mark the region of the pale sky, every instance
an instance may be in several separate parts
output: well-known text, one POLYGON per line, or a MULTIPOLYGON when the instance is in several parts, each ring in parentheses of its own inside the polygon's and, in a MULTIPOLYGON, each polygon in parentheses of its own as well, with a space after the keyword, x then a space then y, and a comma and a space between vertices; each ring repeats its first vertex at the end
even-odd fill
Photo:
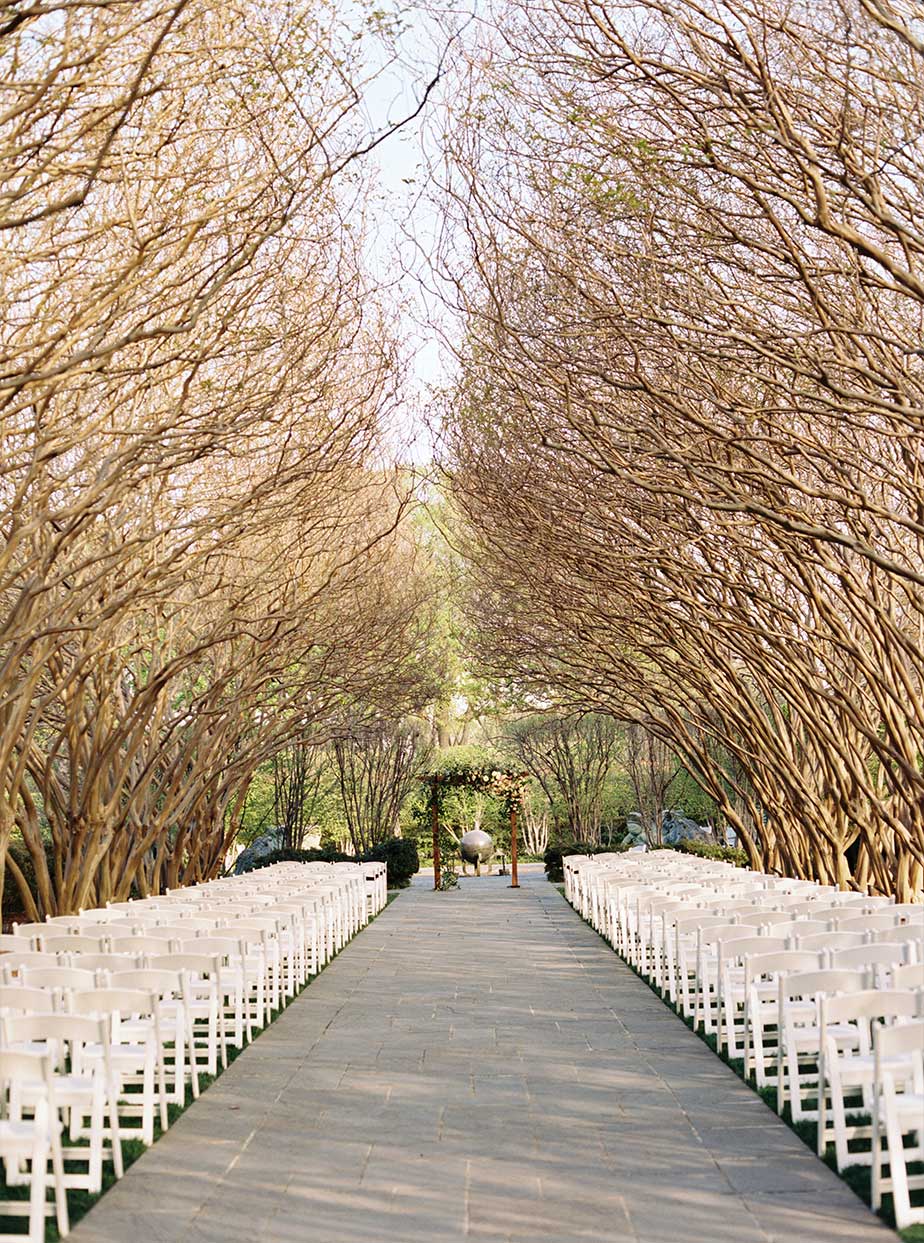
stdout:
MULTIPOLYGON (((376 277, 393 283, 394 302, 402 306, 400 329, 412 358, 407 416, 408 426, 414 428, 413 460, 426 463, 431 455, 431 443, 413 407, 425 404, 428 391, 448 381, 451 364, 423 322, 434 307, 415 275, 420 274, 429 282, 425 257, 432 252, 438 222, 421 192, 426 182, 425 156, 437 158, 431 133, 438 124, 439 92, 437 88, 422 116, 385 142, 370 156, 378 173, 376 217, 371 228, 367 260, 376 277)), ((367 92, 366 114, 371 130, 379 131, 388 123, 397 121, 414 111, 446 48, 447 38, 442 19, 416 9, 405 9, 400 62, 389 66, 367 92)), ((453 26, 465 20, 466 12, 460 8, 447 12, 453 26)))

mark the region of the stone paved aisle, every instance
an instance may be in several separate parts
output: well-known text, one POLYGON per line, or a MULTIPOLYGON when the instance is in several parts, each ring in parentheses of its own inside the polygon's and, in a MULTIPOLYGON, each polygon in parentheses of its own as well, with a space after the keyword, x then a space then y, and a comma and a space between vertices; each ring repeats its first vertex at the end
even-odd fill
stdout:
POLYGON ((382 914, 129 1172, 72 1233, 73 1243, 447 1243, 457 1240, 637 1243, 887 1243, 895 1238, 618 959, 539 875, 529 875, 518 893, 501 878, 470 879, 454 894, 432 894, 423 878, 382 914))

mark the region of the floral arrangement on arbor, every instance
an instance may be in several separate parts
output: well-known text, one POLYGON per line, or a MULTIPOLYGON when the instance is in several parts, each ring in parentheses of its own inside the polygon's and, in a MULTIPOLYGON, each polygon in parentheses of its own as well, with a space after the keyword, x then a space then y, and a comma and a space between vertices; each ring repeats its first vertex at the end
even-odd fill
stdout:
POLYGON ((493 761, 489 756, 484 760, 479 756, 475 763, 461 762, 444 764, 440 769, 421 775, 421 780, 429 783, 431 793, 427 807, 441 809, 444 794, 453 788, 466 787, 486 793, 499 799, 508 810, 519 810, 528 795, 531 778, 529 774, 514 769, 501 762, 493 761))

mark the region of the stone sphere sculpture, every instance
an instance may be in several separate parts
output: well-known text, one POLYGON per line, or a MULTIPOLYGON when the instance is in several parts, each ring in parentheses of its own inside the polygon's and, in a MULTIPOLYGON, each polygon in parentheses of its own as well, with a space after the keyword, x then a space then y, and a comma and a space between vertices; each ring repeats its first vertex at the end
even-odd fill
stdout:
POLYGON ((463 835, 460 841, 459 846, 463 864, 463 873, 468 864, 473 864, 477 875, 481 875, 481 864, 489 864, 493 854, 493 840, 490 835, 481 830, 471 830, 463 835))

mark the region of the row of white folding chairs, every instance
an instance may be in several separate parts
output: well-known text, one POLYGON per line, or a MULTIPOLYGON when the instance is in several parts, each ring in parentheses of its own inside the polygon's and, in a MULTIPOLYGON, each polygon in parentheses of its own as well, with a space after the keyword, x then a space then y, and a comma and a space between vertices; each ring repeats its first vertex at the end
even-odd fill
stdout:
POLYGON ((760 1084, 774 1086, 768 1069, 774 1065, 777 1109, 782 1113, 787 1106, 795 1121, 815 1120, 817 1127, 817 1150, 821 1157, 832 1144, 838 1169, 859 1165, 873 1166, 873 1206, 879 1209, 883 1192, 892 1192, 898 1229, 924 1221, 924 1201, 912 1204, 911 1193, 924 1189, 924 1178, 908 1171, 909 1164, 924 1159, 924 962, 896 964, 887 971, 820 965, 809 954, 791 952, 776 957, 771 954, 751 962, 753 996, 749 1011, 749 1062, 760 1084), (761 995, 763 983, 776 998, 761 995))
POLYGON ((668 851, 648 855, 622 854, 587 856, 565 856, 563 863, 566 899, 601 932, 606 914, 601 892, 602 886, 611 880, 626 883, 636 881, 646 883, 661 879, 670 881, 690 877, 702 882, 712 877, 720 879, 742 874, 742 870, 722 861, 714 861, 668 851))
MULTIPOLYGON (((0 1156, 4 1159, 7 1185, 30 1183, 30 1238, 40 1239, 48 1156, 54 1156, 53 1177, 59 1232, 67 1233, 66 1188, 100 1193, 105 1156, 111 1157, 116 1177, 123 1175, 122 1139, 136 1137, 149 1146, 154 1140, 156 1119, 166 1129, 170 1101, 184 1100, 188 1066, 194 1095, 199 1095, 195 1060, 184 1058, 183 1048, 192 1046, 186 974, 173 970, 134 969, 105 976, 84 970, 59 968, 55 980, 41 979, 48 971, 23 969, 14 983, 0 987, 0 1096, 4 1121, 0 1125, 0 1156), (3 1141, 25 1135, 44 1144, 44 1153, 31 1151, 32 1168, 23 1170, 24 1148, 3 1141), (168 1087, 168 1051, 175 1082, 168 1087), (66 1128, 71 1145, 65 1148, 60 1140, 66 1128), (41 1059, 41 1075, 37 1075, 37 1059, 41 1059)), ((22 1208, 23 1202, 12 1201, 3 1206, 8 1212, 22 1208)))
POLYGON ((747 872, 725 877, 688 861, 652 868, 648 856, 621 866, 573 865, 570 889, 590 917, 598 920, 619 950, 653 983, 668 987, 681 1009, 697 1024, 712 1032, 731 1057, 743 1054, 760 1087, 776 1082, 778 1109, 789 1106, 795 1119, 818 1118, 820 1153, 833 1140, 839 1167, 865 1161, 873 1165, 875 1206, 891 1190, 900 1227, 924 1219, 924 1206, 912 1205, 909 1195, 924 1186, 924 1178, 908 1173, 908 1162, 924 1158, 924 1025, 924 908, 801 885, 749 883, 747 872), (865 1126, 850 1119, 844 1089, 860 1090, 873 1124, 865 1126), (849 1143, 870 1138, 870 1151, 858 1153, 849 1143))
POLYGON ((304 944, 295 915, 282 917, 277 913, 256 916, 248 908, 237 914, 226 908, 207 919, 188 918, 169 925, 147 925, 141 921, 121 935, 98 936, 62 931, 54 936, 19 937, 20 944, 31 943, 37 947, 34 951, 19 950, 7 940, 0 962, 8 972, 18 961, 37 963, 42 959, 25 957, 26 953, 49 955, 49 964, 58 954, 85 959, 95 968, 106 968, 123 956, 133 961, 143 954, 186 953, 221 955, 228 970, 233 966, 246 984, 245 998, 252 1021, 262 1026, 284 996, 292 996, 308 972, 304 944))
POLYGON ((155 923, 168 923, 182 919, 199 917, 202 911, 233 903, 235 907, 249 905, 254 912, 261 907, 278 907, 293 900, 302 902, 305 930, 312 938, 311 957, 323 966, 361 925, 350 919, 349 907, 350 885, 340 882, 329 884, 307 875, 302 882, 256 889, 251 885, 219 888, 200 886, 154 899, 111 906, 104 912, 82 912, 79 918, 87 923, 93 918, 101 922, 140 919, 155 923))
POLYGON ((685 885, 711 887, 718 893, 773 893, 777 905, 819 902, 834 905, 862 899, 868 907, 891 904, 891 899, 849 893, 813 882, 749 872, 726 863, 665 851, 642 855, 628 854, 564 857, 564 869, 566 897, 594 927, 616 944, 617 937, 632 935, 632 928, 619 926, 619 907, 625 909, 626 895, 619 892, 659 887, 668 895, 685 885))
MULTIPOLYGON (((148 926, 188 920, 208 914, 225 923, 230 913, 258 918, 263 914, 269 917, 284 915, 300 916, 301 930, 308 940, 296 953, 307 956, 309 973, 314 974, 368 919, 363 871, 348 866, 359 874, 338 878, 333 886, 326 879, 293 877, 284 885, 277 879, 272 889, 225 882, 221 891, 213 887, 202 886, 160 899, 153 899, 125 904, 99 911, 86 911, 75 917, 64 917, 45 924, 20 925, 16 933, 50 942, 56 936, 97 935, 101 942, 94 948, 104 953, 109 938, 143 932, 148 926), (319 942, 317 935, 319 922, 324 934, 319 942), (222 904, 218 909, 208 909, 207 903, 222 904), (311 888, 305 889, 305 881, 311 881, 311 888), (269 907, 265 912, 260 911, 261 904, 269 907)), ((295 981, 291 968, 286 985, 286 995, 291 995, 295 981)), ((7 938, 0 945, 4 949, 15 948, 7 938)))
POLYGON ((826 910, 815 904, 792 904, 792 894, 745 886, 720 890, 707 886, 679 886, 661 876, 647 887, 630 884, 619 889, 620 904, 616 906, 614 946, 643 974, 668 993, 684 1014, 710 1033, 716 1030, 727 992, 732 1002, 720 1040, 725 1036, 730 1054, 737 1057, 736 1010, 745 1011, 748 999, 743 977, 745 955, 797 949, 827 949, 829 957, 840 952, 842 963, 878 964, 912 962, 924 955, 924 907, 883 906, 857 894, 857 905, 842 904, 826 910), (826 917, 817 921, 806 919, 802 912, 813 908, 826 917), (887 943, 864 950, 863 945, 879 941, 887 943), (726 947, 727 962, 723 968, 722 947, 726 947))
MULTIPOLYGON (((326 940, 324 950, 325 960, 337 952, 369 920, 365 876, 361 865, 341 864, 295 864, 305 871, 300 879, 288 880, 282 875, 272 878, 256 889, 253 882, 242 887, 246 877, 225 879, 171 893, 162 902, 176 901, 184 906, 197 905, 239 894, 255 895, 270 900, 275 895, 292 892, 295 887, 313 892, 320 901, 324 912, 323 928, 326 940)), ((278 865, 284 869, 290 865, 278 865)))
POLYGON ((96 1190, 106 1135, 117 1173, 121 1173, 118 1112, 129 1108, 138 1112, 141 1138, 152 1141, 155 1105, 165 1127, 168 1100, 184 1100, 187 1081, 197 1096, 199 1071, 215 1073, 219 1059, 225 1065, 227 1042, 247 1039, 270 1018, 271 1006, 314 971, 387 902, 384 865, 292 865, 264 869, 260 875, 186 889, 163 899, 138 900, 20 928, 16 935, 0 938, 0 961, 7 984, 0 987, 0 1082, 8 1100, 17 1077, 33 1084, 28 1093, 17 1087, 18 1125, 8 1129, 7 1145, 0 1125, 0 1150, 10 1181, 30 1181, 30 1238, 42 1238, 48 1160, 52 1162, 59 1233, 67 1233, 65 1179, 96 1190), (108 1129, 101 1124, 99 1076, 61 1075, 60 1051, 89 1033, 89 1021, 106 1021, 108 1037, 97 1024, 95 1041, 111 1120, 108 1129), (58 1111, 65 1110, 73 1137, 90 1138, 86 1174, 64 1174, 58 1111), (114 1008, 119 996, 127 1006, 135 997, 129 1014, 114 1008), (57 1037, 39 1041, 41 1031, 56 1030, 57 1037), (217 920, 202 913, 220 903, 217 920), (170 1095, 166 1087, 168 1059, 172 1073, 170 1095), (28 1156, 35 1157, 28 1173, 21 1167, 28 1156), (15 1047, 31 1034, 30 1048, 15 1047), (133 1092, 122 1091, 131 1076, 133 1092), (105 1070, 106 1059, 120 1064, 105 1070), (324 933, 318 945, 317 922, 324 933))
POLYGON ((768 912, 768 922, 804 921, 813 917, 824 921, 814 931, 835 929, 855 915, 879 914, 883 922, 898 923, 910 918, 924 917, 924 907, 915 907, 912 914, 886 899, 857 894, 822 891, 817 887, 739 871, 737 875, 720 879, 674 878, 628 883, 611 878, 603 885, 605 921, 599 930, 611 940, 617 950, 635 964, 639 955, 658 950, 658 934, 662 913, 669 914, 671 908, 713 906, 721 913, 738 911, 768 912))
MULTIPOLYGON (((375 914, 387 903, 387 872, 384 864, 327 864, 323 863, 301 864, 284 864, 242 877, 227 878, 171 893, 167 897, 188 905, 210 900, 217 894, 240 893, 242 881, 257 875, 260 893, 268 896, 305 888, 306 882, 310 881, 313 891, 324 901, 328 915, 326 926, 327 939, 326 952, 328 957, 336 952, 375 914)), ((253 881, 247 891, 253 891, 253 881)))
MULTIPOLYGON (((897 922, 881 926, 875 915, 857 917, 848 928, 823 930, 813 921, 775 922, 767 918, 767 911, 749 911, 691 914, 674 919, 672 951, 665 959, 670 994, 683 1013, 709 1034, 716 1032, 723 1009, 732 1029, 736 1020, 735 1005, 744 1008, 748 1000, 745 988, 746 962, 748 955, 789 950, 820 951, 826 958, 826 965, 874 967, 916 962, 924 958, 924 929, 897 922)), ((731 1055, 735 1055, 733 1035, 729 1035, 731 1055)))
POLYGON ((188 971, 194 987, 188 1003, 198 1028, 204 1025, 204 1035, 196 1040, 197 1051, 205 1047, 206 1071, 216 1073, 216 1052, 220 1052, 223 1066, 227 1061, 227 1046, 242 1047, 269 1022, 270 1012, 266 982, 266 958, 259 946, 256 953, 249 947, 240 929, 233 935, 197 936, 171 942, 144 937, 132 938, 138 949, 133 953, 47 953, 39 951, 7 954, 0 958, 6 983, 42 972, 49 981, 66 971, 81 971, 85 977, 101 971, 113 973, 142 969, 188 971))
POLYGON ((899 965, 892 969, 889 987, 883 987, 868 972, 834 968, 789 973, 780 977, 777 1016, 777 1105, 780 1112, 788 1104, 794 1118, 816 1120, 819 1156, 833 1143, 838 1170, 857 1165, 872 1166, 872 1207, 880 1209, 884 1192, 891 1192, 897 1227, 901 1230, 924 1221, 924 1196, 911 1196, 924 1190, 924 1175, 910 1171, 909 1164, 924 1161, 924 963, 899 965))
MULTIPOLYGON (((25 984, 0 987, 0 1150, 8 1186, 30 1184, 29 1238, 37 1241, 43 1238, 48 1164, 51 1160, 55 1212, 60 1235, 68 1233, 66 1190, 70 1188, 96 1193, 102 1190, 103 1160, 109 1155, 117 1178, 123 1174, 122 1140, 131 1134, 153 1143, 155 1116, 165 1129, 168 1123, 164 1049, 167 1042, 160 1026, 161 1004, 156 993, 145 987, 100 987, 96 982, 90 989, 47 989, 25 984), (126 1125, 127 1118, 138 1118, 138 1126, 126 1125), (70 1145, 61 1142, 66 1130, 70 1145)), ((22 1213, 25 1202, 12 1200, 2 1206, 6 1214, 22 1213)))
MULTIPOLYGON (((359 864, 341 863, 327 864, 321 862, 308 864, 280 864, 273 871, 277 874, 269 883, 284 884, 286 877, 294 878, 300 883, 306 873, 322 882, 346 883, 349 887, 348 901, 349 907, 348 919, 353 933, 369 919, 383 909, 387 902, 387 869, 385 864, 375 862, 359 864)), ((239 882, 242 877, 211 881, 201 888, 222 889, 239 882)), ((189 894, 189 889, 178 892, 189 894)))
MULTIPOLYGON (((328 953, 319 953, 316 937, 318 900, 344 917, 326 923, 335 938, 326 948, 332 953, 368 919, 365 883, 370 876, 380 895, 384 865, 316 865, 284 864, 253 875, 183 890, 162 899, 150 899, 82 913, 75 922, 64 919, 37 925, 21 925, 17 933, 50 951, 79 956, 82 962, 95 968, 136 965, 160 954, 219 955, 222 1041, 239 1047, 267 1022, 272 1011, 323 965, 328 953), (351 900, 339 903, 326 901, 333 895, 351 900), (92 929, 98 936, 88 936, 80 929, 92 929), (130 956, 120 964, 119 954, 130 956)), ((12 957, 22 958, 17 937, 4 937, 0 943, 9 972, 12 957)), ((210 1041, 209 1069, 213 1071, 214 1047, 210 1041)), ((30 961, 33 966, 45 961, 32 955, 30 961)))
POLYGON ((268 904, 282 901, 294 894, 316 903, 320 937, 318 955, 322 965, 383 906, 388 894, 384 887, 385 869, 383 864, 295 864, 278 865, 238 877, 227 878, 173 891, 158 897, 112 903, 101 910, 85 911, 78 917, 63 917, 72 923, 77 918, 97 921, 137 916, 142 910, 163 912, 169 917, 177 913, 189 913, 198 907, 229 899, 268 904))
MULTIPOLYGON (((636 862, 630 871, 609 872, 602 883, 598 873, 595 894, 606 894, 603 902, 588 897, 588 912, 597 915, 597 929, 609 938, 618 952, 677 1000, 678 990, 677 972, 689 969, 676 961, 683 958, 683 946, 677 943, 676 925, 688 916, 687 959, 695 948, 696 911, 716 924, 738 922, 753 925, 755 931, 775 923, 792 936, 860 928, 871 934, 914 922, 924 931, 924 907, 892 905, 885 899, 856 894, 841 894, 781 878, 762 877, 741 871, 720 880, 685 862, 679 868, 661 869, 652 878, 636 862), (812 910, 819 918, 810 920, 812 910)), ((585 895, 592 893, 585 885, 585 895)))
POLYGON ((675 921, 700 910, 727 918, 725 922, 751 922, 755 927, 777 925, 805 935, 830 931, 852 931, 865 919, 865 930, 884 929, 919 921, 924 932, 924 907, 911 908, 885 904, 864 895, 845 895, 845 901, 804 901, 804 894, 739 885, 718 888, 711 885, 661 887, 622 889, 613 899, 619 929, 614 937, 614 947, 635 965, 644 968, 650 959, 657 966, 659 958, 670 954, 672 938, 670 932, 675 921))
MULTIPOLYGON (((111 923, 108 936, 98 937, 65 932, 53 937, 38 936, 33 940, 45 949, 19 952, 8 938, 0 962, 8 976, 19 965, 81 965, 96 970, 140 965, 141 958, 153 964, 162 955, 208 956, 216 960, 224 1011, 233 1014, 233 1027, 227 1038, 238 1047, 252 1038, 252 1029, 263 1027, 284 996, 291 997, 317 968, 316 956, 307 952, 299 920, 299 906, 281 913, 277 908, 262 908, 265 913, 255 915, 246 907, 238 914, 227 904, 211 912, 209 918, 177 918, 170 924, 138 922, 115 937, 111 923)), ((19 945, 28 942, 20 936, 19 945)))

